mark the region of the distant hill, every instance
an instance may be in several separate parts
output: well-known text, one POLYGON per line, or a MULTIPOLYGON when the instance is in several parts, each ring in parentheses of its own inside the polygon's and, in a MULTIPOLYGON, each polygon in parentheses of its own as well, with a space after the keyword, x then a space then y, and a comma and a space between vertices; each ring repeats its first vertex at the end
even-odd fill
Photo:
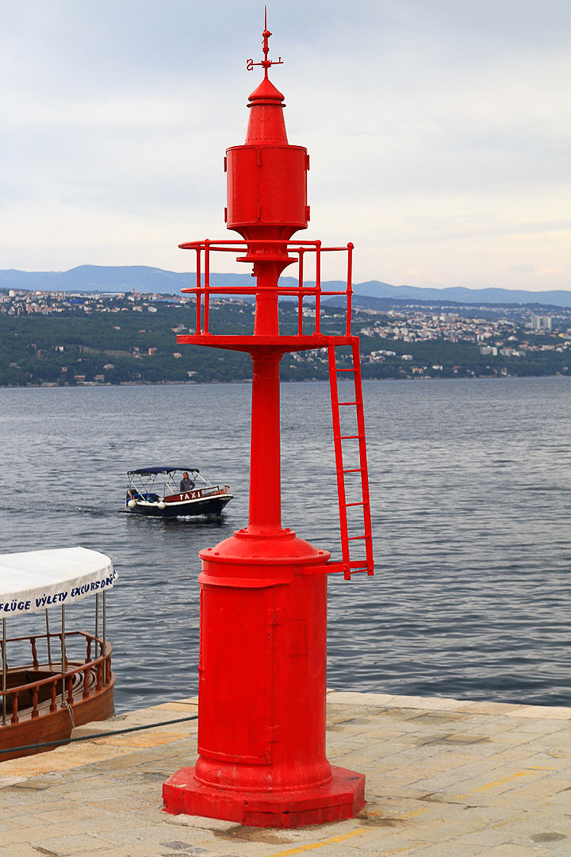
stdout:
POLYGON ((403 300, 410 299, 425 301, 448 301, 466 304, 536 304, 571 307, 571 291, 534 291, 514 290, 498 288, 472 289, 457 287, 439 289, 433 288, 422 288, 410 286, 394 286, 376 281, 371 281, 353 286, 355 294, 377 298, 387 298, 403 300))
POLYGON ((104 291, 117 292, 134 290, 148 292, 176 293, 182 288, 191 286, 191 275, 183 274, 145 266, 123 266, 119 267, 83 265, 64 272, 27 272, 16 270, 0 270, 0 288, 6 288, 48 291, 54 290, 87 292, 92 291, 104 291))
MULTIPOLYGON (((0 288, 47 291, 108 292, 137 291, 176 294, 183 288, 193 286, 194 274, 173 272, 146 266, 103 266, 83 265, 64 272, 28 272, 16 270, 0 270, 0 288)), ((379 281, 371 281, 354 285, 355 295, 380 299, 434 301, 481 305, 486 304, 535 304, 571 307, 571 291, 535 291, 513 290, 499 288, 469 289, 460 287, 439 289, 408 286, 395 286, 379 281)), ((242 274, 211 274, 212 285, 253 285, 249 272, 242 274)), ((337 280, 322 284, 332 289, 342 288, 343 284, 337 280)), ((290 277, 282 277, 282 283, 293 286, 297 281, 290 277)))

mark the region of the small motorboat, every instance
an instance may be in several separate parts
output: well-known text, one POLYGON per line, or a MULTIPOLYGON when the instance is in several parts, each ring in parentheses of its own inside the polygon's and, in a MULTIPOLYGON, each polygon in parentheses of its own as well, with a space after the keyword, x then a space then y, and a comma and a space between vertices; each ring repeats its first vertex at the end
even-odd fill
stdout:
POLYGON ((106 638, 106 593, 118 577, 109 557, 96 551, 78 547, 40 550, 0 555, 0 610, 2 618, 2 683, 0 695, 0 762, 52 749, 54 743, 64 743, 69 739, 73 728, 95 720, 103 720, 113 716, 115 676, 111 670, 111 646, 106 638), (69 630, 66 626, 66 613, 71 605, 88 596, 95 596, 95 621, 93 630, 69 630), (22 622, 23 615, 45 613, 45 628, 7 638, 7 622, 22 622), (50 630, 50 614, 60 617, 60 630, 50 630))
POLYGON ((228 502, 233 498, 228 485, 213 485, 201 475, 197 468, 181 466, 165 466, 141 468, 127 472, 128 482, 125 504, 127 510, 141 515, 171 518, 176 517, 220 515, 228 502))

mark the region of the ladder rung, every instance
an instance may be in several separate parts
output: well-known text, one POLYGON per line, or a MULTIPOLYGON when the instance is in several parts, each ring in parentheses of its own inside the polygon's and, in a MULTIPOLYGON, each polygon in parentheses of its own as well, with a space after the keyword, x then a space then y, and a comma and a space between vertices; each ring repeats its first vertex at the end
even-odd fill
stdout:
MULTIPOLYGON (((352 573, 364 572, 372 573, 372 537, 370 517, 370 507, 363 421, 363 403, 361 385, 361 371, 357 342, 352 343, 350 356, 345 359, 345 355, 339 357, 344 365, 337 365, 336 339, 328 344, 328 353, 336 469, 338 486, 342 552, 343 558, 341 562, 330 562, 331 570, 342 571, 345 578, 350 580, 352 573), (358 494, 363 499, 347 503, 346 490, 346 474, 360 474, 361 490, 358 494), (356 430, 357 434, 341 435, 341 407, 352 407, 356 408, 357 426, 344 426, 345 430, 356 430), (338 378, 340 373, 349 373, 353 375, 354 387, 347 391, 354 396, 354 400, 340 401, 338 378), (349 452, 354 451, 356 447, 342 446, 344 440, 358 440, 359 455, 352 455, 352 463, 359 461, 360 467, 344 468, 343 456, 349 457, 349 452), (365 541, 366 557, 359 560, 350 558, 350 545, 351 541, 365 541), (359 526, 357 521, 349 521, 349 507, 361 507, 363 518, 359 526), (349 532, 357 530, 364 526, 364 534, 350 536, 349 532)), ((362 549, 356 548, 355 552, 361 553, 362 549)))

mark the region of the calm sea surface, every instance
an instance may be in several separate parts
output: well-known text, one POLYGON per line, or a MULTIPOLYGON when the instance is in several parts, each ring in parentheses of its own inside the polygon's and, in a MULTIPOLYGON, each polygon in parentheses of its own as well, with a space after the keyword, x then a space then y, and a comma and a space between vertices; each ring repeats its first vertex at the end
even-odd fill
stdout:
MULTIPOLYGON (((329 685, 334 688, 571 706, 570 633, 571 581, 571 378, 364 383, 377 576, 344 582, 335 575, 329 586, 329 685)), ((108 598, 108 635, 113 644, 117 710, 122 711, 197 692, 199 549, 216 543, 247 523, 250 386, 245 385, 0 389, 0 497, 1 552, 79 545, 109 553, 121 577, 108 598), (173 462, 198 466, 211 480, 230 483, 235 496, 220 522, 150 520, 122 512, 126 471, 134 467, 173 462)), ((338 525, 328 387, 324 382, 282 386, 283 522, 317 545, 337 551, 338 525)), ((90 624, 92 605, 85 602, 68 610, 68 624, 90 624)), ((27 629, 11 620, 9 637, 27 629)))

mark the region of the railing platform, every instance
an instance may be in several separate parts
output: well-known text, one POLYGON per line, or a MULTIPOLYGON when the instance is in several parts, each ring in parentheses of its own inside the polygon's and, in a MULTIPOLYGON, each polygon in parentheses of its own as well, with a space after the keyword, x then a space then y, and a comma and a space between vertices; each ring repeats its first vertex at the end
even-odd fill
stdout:
POLYGON ((269 347, 282 349, 284 353, 309 350, 328 347, 333 341, 337 345, 352 345, 359 338, 353 335, 333 336, 319 334, 266 336, 256 335, 237 335, 233 336, 205 333, 200 334, 177 334, 177 343, 204 346, 223 349, 250 352, 269 347))

